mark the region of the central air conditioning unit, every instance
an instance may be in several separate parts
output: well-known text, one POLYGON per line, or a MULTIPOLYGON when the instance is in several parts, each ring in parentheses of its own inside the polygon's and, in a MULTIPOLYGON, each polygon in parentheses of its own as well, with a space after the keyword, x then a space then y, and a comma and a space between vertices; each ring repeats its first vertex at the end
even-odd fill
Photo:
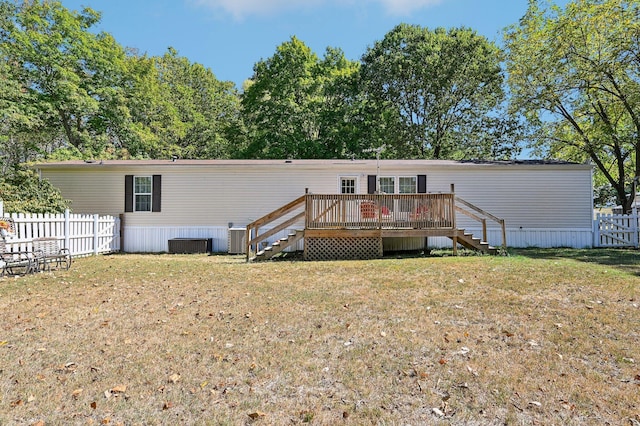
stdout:
POLYGON ((246 228, 229 228, 228 233, 228 254, 246 254, 246 228))

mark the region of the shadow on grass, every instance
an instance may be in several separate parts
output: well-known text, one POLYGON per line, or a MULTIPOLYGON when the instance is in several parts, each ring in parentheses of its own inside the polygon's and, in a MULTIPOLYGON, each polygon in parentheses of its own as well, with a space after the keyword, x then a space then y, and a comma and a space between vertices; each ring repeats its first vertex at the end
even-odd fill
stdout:
POLYGON ((535 259, 570 259, 582 262, 598 264, 615 268, 640 277, 640 251, 629 249, 580 249, 562 248, 548 249, 528 248, 526 249, 509 249, 509 254, 523 256, 535 259))

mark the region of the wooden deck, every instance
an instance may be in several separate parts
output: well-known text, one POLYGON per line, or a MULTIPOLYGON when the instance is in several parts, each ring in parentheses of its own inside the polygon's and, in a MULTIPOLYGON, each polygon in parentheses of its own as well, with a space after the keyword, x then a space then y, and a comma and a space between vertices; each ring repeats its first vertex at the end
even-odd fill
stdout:
POLYGON ((504 221, 455 196, 454 191, 450 193, 407 194, 307 194, 268 214, 247 226, 246 251, 248 260, 266 258, 282 250, 295 240, 305 237, 305 259, 310 241, 315 248, 319 241, 325 251, 345 252, 344 257, 336 252, 334 258, 357 257, 359 252, 366 252, 365 257, 372 257, 376 251, 381 256, 383 238, 447 237, 453 240, 454 252, 459 244, 470 248, 494 253, 496 249, 487 244, 486 225, 487 220, 495 221, 502 226, 503 246, 507 246, 504 221), (456 214, 463 214, 482 223, 483 238, 473 236, 456 226, 456 214), (258 250, 259 243, 278 233, 296 226, 300 228, 296 233, 263 250, 258 250), (270 225, 270 229, 260 234, 260 229, 270 225), (354 253, 345 253, 351 246, 354 253), (358 244, 365 244, 361 250, 358 244))

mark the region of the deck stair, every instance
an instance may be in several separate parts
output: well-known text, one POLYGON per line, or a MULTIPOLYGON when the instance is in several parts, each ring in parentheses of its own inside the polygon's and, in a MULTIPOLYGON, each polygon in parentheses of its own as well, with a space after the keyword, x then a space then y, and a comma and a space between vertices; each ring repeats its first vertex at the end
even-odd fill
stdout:
POLYGON ((486 254, 495 255, 498 253, 498 248, 491 246, 486 242, 481 240, 480 238, 474 237, 472 233, 467 232, 463 229, 458 229, 458 234, 456 239, 457 243, 468 249, 475 250, 486 254))
POLYGON ((497 224, 502 235, 502 247, 507 247, 505 221, 456 196, 452 184, 450 193, 384 194, 316 194, 308 193, 259 218, 247 225, 245 243, 247 262, 271 259, 304 238, 304 260, 321 260, 338 258, 365 259, 384 256, 384 238, 415 239, 422 240, 433 237, 444 237, 452 240, 454 256, 459 245, 472 250, 492 255, 499 254, 499 249, 488 244, 488 222, 495 222, 491 231, 495 233, 497 224), (464 229, 458 228, 456 218, 460 215, 466 216, 465 221, 481 224, 482 230, 480 239, 464 229), (289 234, 271 243, 266 243, 283 234, 289 234), (260 249, 265 243, 270 245, 260 249))
POLYGON ((255 256, 252 260, 257 261, 266 260, 271 258, 278 254, 283 252, 284 249, 293 245, 297 242, 304 237, 304 229, 297 229, 292 231, 285 237, 281 238, 270 245, 261 250, 257 252, 255 256))

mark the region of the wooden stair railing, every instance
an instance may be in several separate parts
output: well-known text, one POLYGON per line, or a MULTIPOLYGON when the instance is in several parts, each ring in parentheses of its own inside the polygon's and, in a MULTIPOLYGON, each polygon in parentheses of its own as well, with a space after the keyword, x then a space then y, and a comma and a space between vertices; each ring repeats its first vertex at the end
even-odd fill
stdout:
POLYGON ((251 255, 258 252, 258 244, 268 238, 285 229, 305 216, 304 210, 300 213, 286 220, 263 234, 258 233, 260 228, 276 221, 304 206, 305 204, 306 195, 304 195, 248 224, 246 228, 246 258, 248 262, 251 258, 251 255))
POLYGON ((461 198, 456 196, 455 199, 455 211, 465 215, 468 217, 481 223, 483 235, 482 238, 482 242, 487 242, 487 218, 499 224, 501 228, 502 240, 502 247, 506 248, 507 244, 506 237, 506 229, 505 220, 497 217, 472 204, 461 198), (463 205, 466 209, 462 207, 463 205))

